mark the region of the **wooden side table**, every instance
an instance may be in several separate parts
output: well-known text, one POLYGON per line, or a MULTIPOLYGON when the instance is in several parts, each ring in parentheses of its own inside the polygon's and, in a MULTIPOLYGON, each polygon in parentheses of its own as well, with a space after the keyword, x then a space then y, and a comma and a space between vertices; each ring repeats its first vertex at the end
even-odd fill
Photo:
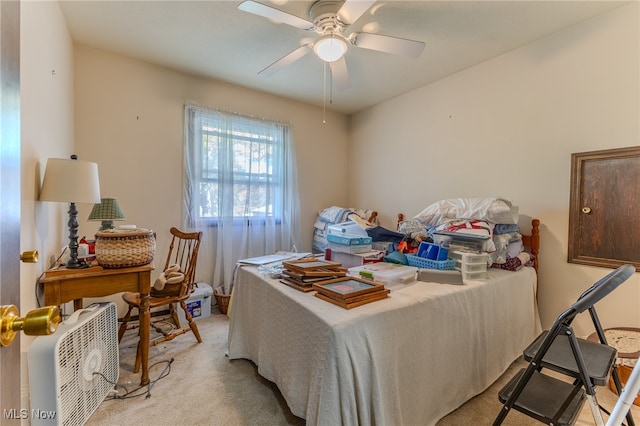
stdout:
MULTIPOLYGON (((618 363, 618 373, 623 387, 629 378, 634 367, 624 364, 628 360, 638 360, 640 357, 640 328, 624 327, 617 327, 615 328, 609 328, 604 330, 606 339, 608 344, 617 350, 617 357, 622 361, 618 363)), ((595 332, 588 337, 588 340, 599 342, 599 338, 595 332)), ((618 393, 612 379, 610 379, 609 384, 610 389, 615 393, 618 393)), ((640 395, 634 399, 634 405, 640 406, 640 395)), ((640 368, 636 363, 636 368, 640 368)))
POLYGON ((141 296, 140 323, 140 345, 142 369, 141 378, 141 385, 149 384, 148 369, 149 335, 150 327, 150 314, 148 301, 151 285, 151 272, 154 267, 150 264, 131 268, 105 269, 96 264, 86 269, 74 269, 58 268, 46 271, 44 277, 39 282, 44 286, 44 304, 57 306, 67 302, 73 301, 75 310, 83 308, 82 299, 89 297, 102 297, 126 291, 139 292, 141 296))

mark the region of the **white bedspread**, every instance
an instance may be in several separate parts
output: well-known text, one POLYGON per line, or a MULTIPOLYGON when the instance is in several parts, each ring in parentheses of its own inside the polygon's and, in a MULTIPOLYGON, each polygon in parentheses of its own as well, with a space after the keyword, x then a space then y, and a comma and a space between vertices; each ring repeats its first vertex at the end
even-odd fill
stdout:
POLYGON ((478 281, 465 285, 453 285, 417 282, 394 288, 387 299, 347 310, 316 298, 312 293, 303 293, 259 274, 255 267, 243 266, 237 276, 233 297, 228 345, 229 359, 246 358, 257 364, 259 374, 277 385, 293 413, 313 425, 432 425, 494 382, 541 331, 535 300, 535 271, 527 266, 518 272, 490 269, 487 282, 478 281))

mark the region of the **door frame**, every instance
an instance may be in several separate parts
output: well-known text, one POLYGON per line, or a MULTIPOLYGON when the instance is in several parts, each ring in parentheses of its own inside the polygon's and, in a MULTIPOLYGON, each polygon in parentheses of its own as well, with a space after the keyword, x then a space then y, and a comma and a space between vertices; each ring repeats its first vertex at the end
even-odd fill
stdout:
MULTIPOLYGON (((20 307, 20 263, 19 259, 20 241, 20 208, 21 204, 20 189, 20 50, 20 1, 14 0, 8 1, 0 0, 0 159, 0 183, 2 187, 0 198, 0 304, 5 305, 11 304, 20 307)), ((21 401, 21 381, 20 338, 19 333, 11 345, 0 348, 0 409, 0 424, 20 422, 25 412, 20 405, 21 401)))

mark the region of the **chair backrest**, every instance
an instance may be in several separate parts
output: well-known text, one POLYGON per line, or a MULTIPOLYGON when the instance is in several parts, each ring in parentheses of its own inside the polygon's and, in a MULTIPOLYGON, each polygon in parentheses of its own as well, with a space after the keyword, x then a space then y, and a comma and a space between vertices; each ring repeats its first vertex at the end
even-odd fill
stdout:
POLYGON ((193 290, 199 247, 202 236, 202 232, 196 232, 186 233, 181 231, 174 227, 170 229, 172 237, 164 270, 167 270, 172 265, 179 264, 181 271, 185 274, 180 293, 179 298, 185 298, 189 296, 193 290))
POLYGON ((636 272, 635 267, 629 264, 624 264, 619 267, 602 278, 595 283, 579 297, 577 301, 573 304, 572 308, 578 312, 582 312, 589 308, 609 294, 629 278, 636 272))
POLYGON ((636 272, 635 267, 629 264, 624 264, 597 281, 592 286, 582 293, 574 304, 557 318, 551 328, 554 328, 563 324, 570 325, 576 315, 588 309, 591 311, 595 326, 598 328, 599 324, 593 306, 599 301, 609 294, 628 279, 636 272))

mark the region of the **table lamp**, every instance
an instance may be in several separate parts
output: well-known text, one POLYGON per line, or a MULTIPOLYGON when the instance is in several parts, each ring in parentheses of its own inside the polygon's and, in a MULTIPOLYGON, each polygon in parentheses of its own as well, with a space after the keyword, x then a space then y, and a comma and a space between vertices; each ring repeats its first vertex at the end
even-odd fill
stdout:
POLYGON ((88 218, 88 221, 101 221, 101 225, 99 231, 116 228, 115 227, 112 221, 127 220, 121 209, 116 199, 114 198, 102 198, 100 203, 95 204, 88 218))
POLYGON ((69 243, 70 257, 65 267, 71 269, 78 269, 88 267, 87 263, 78 261, 78 225, 76 203, 96 203, 100 201, 100 194, 98 168, 96 163, 78 160, 76 155, 72 155, 70 159, 51 158, 47 160, 39 201, 68 202, 70 207, 68 211, 69 243))

